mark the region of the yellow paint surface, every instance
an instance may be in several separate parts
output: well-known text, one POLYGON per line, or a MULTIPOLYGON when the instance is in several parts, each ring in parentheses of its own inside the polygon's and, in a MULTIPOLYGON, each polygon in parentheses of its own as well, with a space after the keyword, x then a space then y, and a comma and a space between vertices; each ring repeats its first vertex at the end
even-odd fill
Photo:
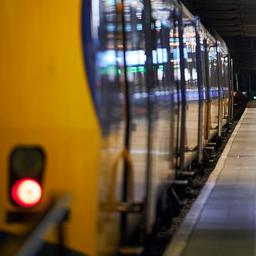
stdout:
POLYGON ((16 225, 10 225, 5 223, 6 210, 12 208, 8 199, 8 159, 11 149, 18 145, 39 145, 45 149, 47 160, 44 178, 44 193, 43 203, 47 201, 51 195, 69 192, 74 196, 71 211, 71 218, 67 224, 68 246, 92 255, 96 255, 96 223, 98 203, 98 169, 100 145, 100 133, 89 91, 84 68, 81 37, 81 0, 56 0, 52 1, 42 0, 23 0, 2 0, 0 4, 0 29, 1 33, 0 48, 0 84, 1 88, 0 101, 0 168, 1 172, 0 189, 1 204, 0 211, 0 229, 14 232, 22 230, 16 225))

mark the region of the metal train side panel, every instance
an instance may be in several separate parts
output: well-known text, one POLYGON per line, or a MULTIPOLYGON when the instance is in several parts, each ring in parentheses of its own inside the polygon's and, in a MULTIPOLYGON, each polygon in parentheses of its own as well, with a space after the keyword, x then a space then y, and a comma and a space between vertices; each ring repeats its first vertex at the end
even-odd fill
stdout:
POLYGON ((97 230, 96 223, 98 204, 98 171, 100 140, 100 133, 85 74, 82 56, 81 33, 81 1, 77 0, 71 1, 33 1, 27 0, 20 2, 8 1, 1 1, 0 8, 0 27, 2 39, 0 45, 1 66, 0 71, 0 83, 2 88, 0 96, 1 107, 0 116, 1 123, 0 132, 0 167, 1 171, 0 188, 1 205, 0 210, 0 230, 22 235, 27 226, 22 224, 10 224, 6 222, 6 215, 8 211, 21 211, 12 205, 8 197, 8 186, 9 154, 16 145, 40 145, 44 150, 48 158, 43 180, 43 197, 42 204, 30 212, 43 210, 52 196, 64 193, 72 193, 73 199, 69 219, 65 225, 67 246, 84 254, 95 255, 97 245, 96 236, 97 230))

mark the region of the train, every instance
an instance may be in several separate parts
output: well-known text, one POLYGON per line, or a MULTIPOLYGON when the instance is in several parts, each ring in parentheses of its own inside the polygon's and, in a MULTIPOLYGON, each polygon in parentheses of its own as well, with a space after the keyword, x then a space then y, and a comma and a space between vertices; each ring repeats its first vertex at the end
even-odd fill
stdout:
MULTIPOLYGON (((179 0, 91 0, 19 1, 2 0, 0 4, 0 23, 2 38, 0 42, 0 83, 1 87, 0 166, 1 171, 0 188, 0 251, 3 240, 20 237, 32 239, 37 222, 48 225, 44 218, 56 202, 67 195, 69 199, 67 216, 61 220, 61 229, 64 233, 64 249, 67 255, 87 255, 94 256, 140 254, 143 250, 143 241, 161 225, 170 225, 180 205, 173 189, 174 184, 184 184, 193 166, 202 164, 208 156, 207 149, 215 137, 220 141, 232 120, 233 84, 232 58, 224 41, 216 32, 209 32, 200 21, 199 17, 193 15, 179 0)), ((46 219, 54 226, 39 239, 45 242, 42 250, 53 250, 60 238, 58 229, 60 218, 46 219)), ((32 255, 37 249, 28 246, 25 255, 32 255)))

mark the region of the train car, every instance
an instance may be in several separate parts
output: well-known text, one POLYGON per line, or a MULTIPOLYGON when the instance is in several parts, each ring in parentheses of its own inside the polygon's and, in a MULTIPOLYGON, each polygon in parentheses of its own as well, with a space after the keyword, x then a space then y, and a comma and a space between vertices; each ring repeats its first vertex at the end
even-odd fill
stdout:
MULTIPOLYGON (((27 237, 39 218, 46 215, 54 201, 68 194, 72 197, 67 216, 62 225, 65 232, 65 248, 67 255, 90 255, 139 254, 142 250, 143 239, 163 225, 169 226, 174 216, 178 214, 180 204, 173 187, 192 163, 202 162, 203 148, 222 127, 222 121, 231 113, 229 100, 231 71, 227 48, 223 42, 214 38, 201 26, 198 18, 193 16, 183 5, 173 0, 165 1, 95 0, 53 1, 36 1, 26 0, 21 3, 3 0, 0 5, 0 25, 3 39, 0 43, 0 81, 2 88, 0 118, 1 122, 0 139, 1 143, 0 166, 1 171, 0 188, 0 238, 27 237)), ((51 251, 55 256, 56 232, 52 231, 44 237, 46 244, 41 254, 45 255, 51 251)))

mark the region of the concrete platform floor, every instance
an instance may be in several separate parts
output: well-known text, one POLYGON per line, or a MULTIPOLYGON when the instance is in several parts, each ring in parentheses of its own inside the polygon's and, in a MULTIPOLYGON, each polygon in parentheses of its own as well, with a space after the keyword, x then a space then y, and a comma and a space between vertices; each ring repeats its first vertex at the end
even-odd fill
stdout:
POLYGON ((215 168, 205 186, 186 217, 183 223, 165 252, 164 256, 248 256, 256 254, 256 108, 246 108, 215 168))

